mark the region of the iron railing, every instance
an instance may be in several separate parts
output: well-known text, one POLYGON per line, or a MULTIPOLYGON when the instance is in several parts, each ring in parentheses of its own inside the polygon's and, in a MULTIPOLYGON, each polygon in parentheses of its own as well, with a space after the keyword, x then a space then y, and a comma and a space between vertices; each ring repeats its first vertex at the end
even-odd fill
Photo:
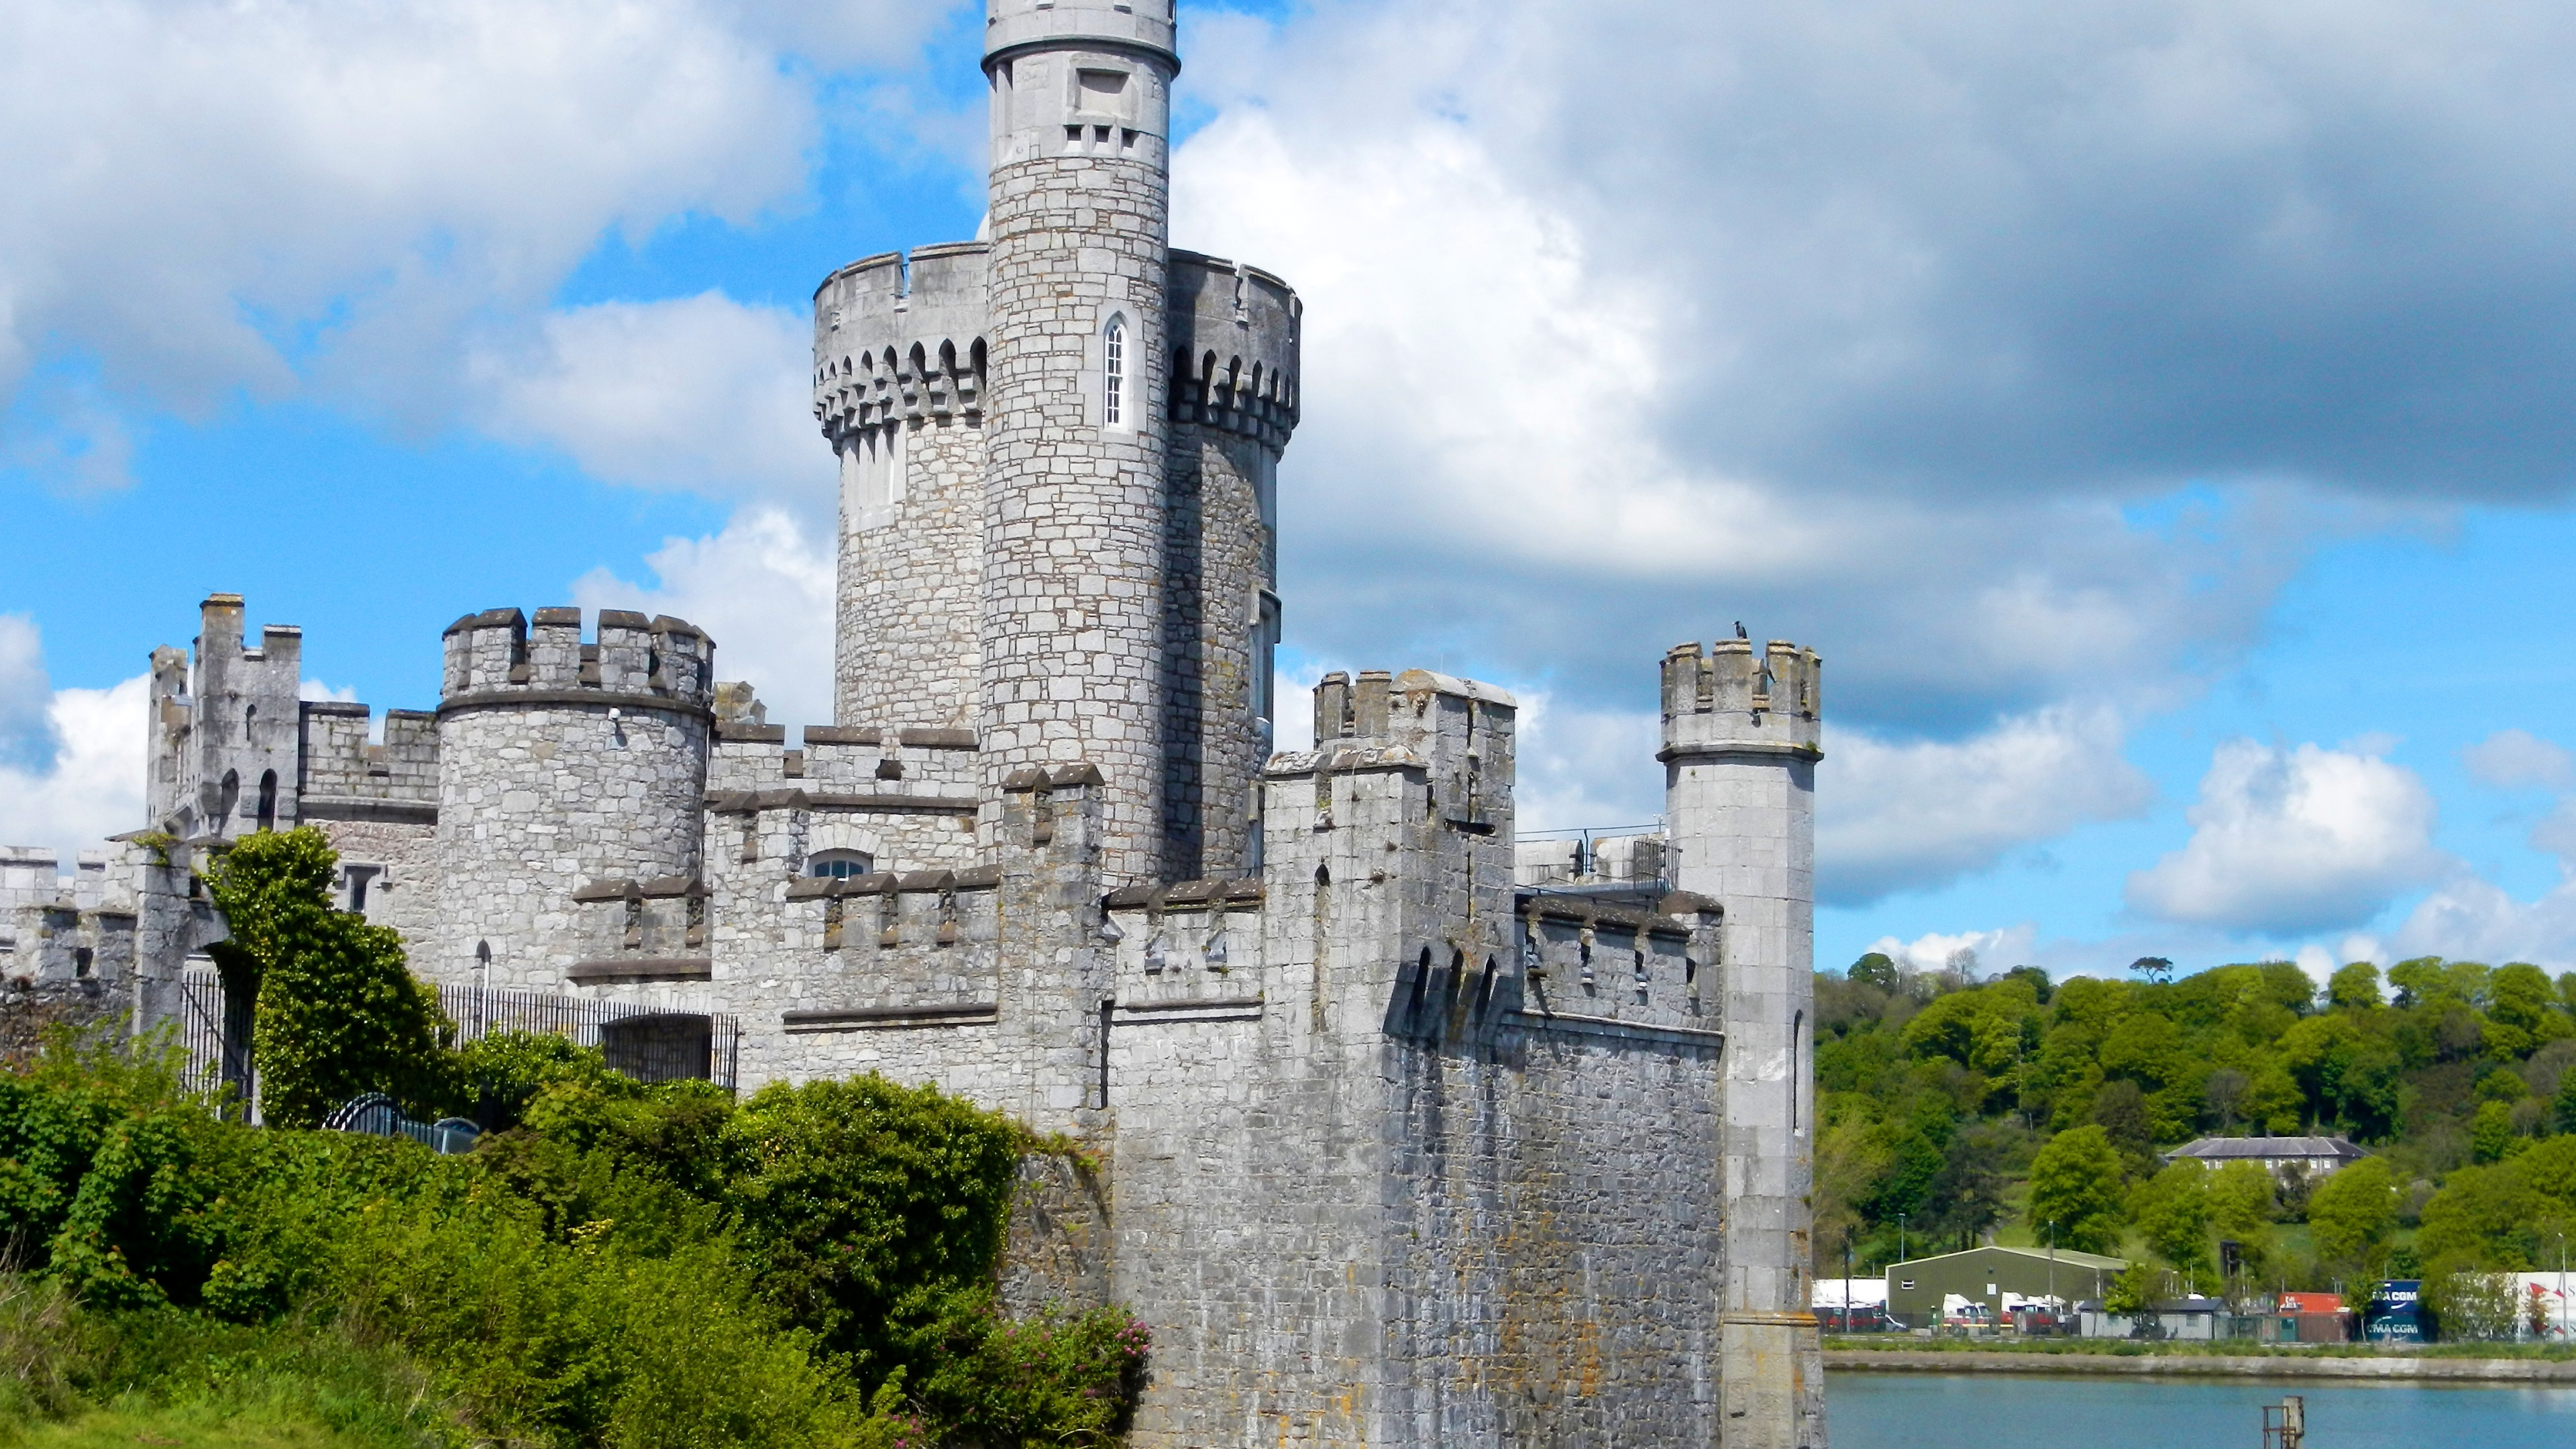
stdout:
POLYGON ((645 1082, 688 1079, 707 1080, 730 1091, 735 1088, 739 1022, 731 1014, 699 1012, 617 1000, 568 997, 523 990, 443 985, 438 987, 441 1009, 459 1025, 459 1044, 500 1030, 566 1035, 579 1045, 599 1047, 612 1068, 645 1082))

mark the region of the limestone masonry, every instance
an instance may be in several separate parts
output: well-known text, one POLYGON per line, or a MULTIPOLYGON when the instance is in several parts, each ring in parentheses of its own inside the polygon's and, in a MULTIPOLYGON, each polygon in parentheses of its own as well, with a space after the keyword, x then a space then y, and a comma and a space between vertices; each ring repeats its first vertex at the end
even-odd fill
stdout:
POLYGON ((0 1032, 14 1051, 39 1019, 180 1022, 239 1072, 243 1010, 210 1008, 201 948, 225 929, 191 884, 206 851, 257 830, 317 826, 342 852, 344 906, 403 933, 415 971, 455 993, 539 993, 653 1024, 740 1087, 869 1071, 940 1086, 1092 1147, 1097 1173, 1031 1162, 1004 1280, 1013 1302, 1127 1303, 1155 1334, 1135 1445, 1822 1446, 1821 1360, 1808 1302, 1813 778, 1821 710, 1817 656, 1785 642, 1679 646, 1662 660, 1664 827, 1604 840, 1519 840, 1514 827, 1514 700, 1491 686, 1418 670, 1329 675, 1313 693, 1314 748, 1273 752, 1277 464, 1299 418, 1300 300, 1252 266, 1172 249, 1165 235, 1173 0, 990 0, 986 56, 993 150, 987 239, 858 260, 815 293, 813 404, 841 477, 835 719, 788 737, 692 624, 619 611, 484 609, 450 625, 434 711, 300 701, 300 630, 248 630, 239 596, 206 599, 193 650, 153 653, 147 821, 64 878, 46 853, 0 849, 0 1032))

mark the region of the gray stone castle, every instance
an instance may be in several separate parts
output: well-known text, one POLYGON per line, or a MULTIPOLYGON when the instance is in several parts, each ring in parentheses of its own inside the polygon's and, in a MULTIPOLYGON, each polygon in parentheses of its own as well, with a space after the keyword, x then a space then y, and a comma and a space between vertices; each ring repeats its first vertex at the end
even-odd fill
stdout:
POLYGON ((937 1085, 1093 1148, 1096 1174, 1034 1168, 1012 1227, 1010 1297, 1129 1304, 1156 1337, 1135 1445, 1823 1446, 1821 1367, 1808 1293, 1812 793, 1821 701, 1814 653, 1732 637, 1661 660, 1667 812, 1660 831, 1563 842, 1515 834, 1513 699, 1494 687, 1420 670, 1328 675, 1313 693, 1314 747, 1273 753, 1277 464, 1298 419, 1300 301, 1260 269, 1172 248, 1165 237, 1173 0, 990 0, 991 185, 988 238, 859 260, 815 294, 813 406, 841 470, 835 721, 788 736, 690 623, 617 611, 487 609, 449 626, 435 710, 300 701, 300 630, 247 631, 240 597, 206 599, 194 648, 153 653, 147 831, 62 876, 41 852, 0 852, 0 949, 14 1000, 88 1001, 146 1024, 187 1012, 192 954, 224 929, 189 883, 203 850, 260 829, 316 826, 342 854, 344 905, 403 933, 414 969, 449 993, 591 1004, 741 1086, 870 1072, 937 1085))

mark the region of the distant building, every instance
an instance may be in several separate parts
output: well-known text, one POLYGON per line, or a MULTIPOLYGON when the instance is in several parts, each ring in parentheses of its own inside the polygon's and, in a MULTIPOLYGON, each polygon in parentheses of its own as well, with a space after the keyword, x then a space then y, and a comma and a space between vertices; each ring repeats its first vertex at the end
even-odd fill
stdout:
POLYGON ((1940 1320, 1945 1298, 1952 1295, 1991 1307, 1994 1320, 2002 1315, 2008 1300, 2054 1299, 2061 1302, 2099 1297, 2111 1279, 2130 1265, 2123 1259, 2069 1250, 1991 1245, 1889 1265, 1886 1280, 1888 1309, 1907 1328, 1931 1326, 1940 1320))
POLYGON ((2258 1326, 2258 1336, 2266 1341, 2289 1343, 2342 1343, 2353 1339, 2354 1319, 2338 1294, 2325 1292, 2283 1292, 2276 1297, 2272 1311, 2258 1326))
POLYGON ((2168 1154, 2168 1160, 2194 1159, 2213 1169, 2241 1161, 2262 1164, 2277 1180, 2287 1180, 2293 1172, 2311 1181, 2368 1156, 2367 1152, 2344 1138, 2328 1136, 2287 1136, 2279 1137, 2203 1137, 2168 1154))

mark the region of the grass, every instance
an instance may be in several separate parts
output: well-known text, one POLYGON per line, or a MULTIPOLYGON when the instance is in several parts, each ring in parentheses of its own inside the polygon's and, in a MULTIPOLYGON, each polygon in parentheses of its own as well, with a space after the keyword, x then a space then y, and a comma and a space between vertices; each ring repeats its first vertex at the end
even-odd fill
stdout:
POLYGON ((0 1449, 85 1449, 89 1446, 156 1449, 442 1449, 465 1441, 454 1407, 432 1392, 428 1376, 393 1349, 341 1324, 310 1324, 297 1319, 256 1327, 233 1325, 168 1308, 113 1314, 84 1310, 53 1284, 0 1272, 0 1449))
POLYGON ((204 1398, 168 1405, 135 1400, 77 1414, 66 1419, 32 1420, 0 1428, 10 1449, 174 1449, 388 1449, 419 1442, 407 1436, 390 1438, 363 1425, 336 1424, 309 1406, 289 1401, 281 1394, 248 1400, 204 1398))

